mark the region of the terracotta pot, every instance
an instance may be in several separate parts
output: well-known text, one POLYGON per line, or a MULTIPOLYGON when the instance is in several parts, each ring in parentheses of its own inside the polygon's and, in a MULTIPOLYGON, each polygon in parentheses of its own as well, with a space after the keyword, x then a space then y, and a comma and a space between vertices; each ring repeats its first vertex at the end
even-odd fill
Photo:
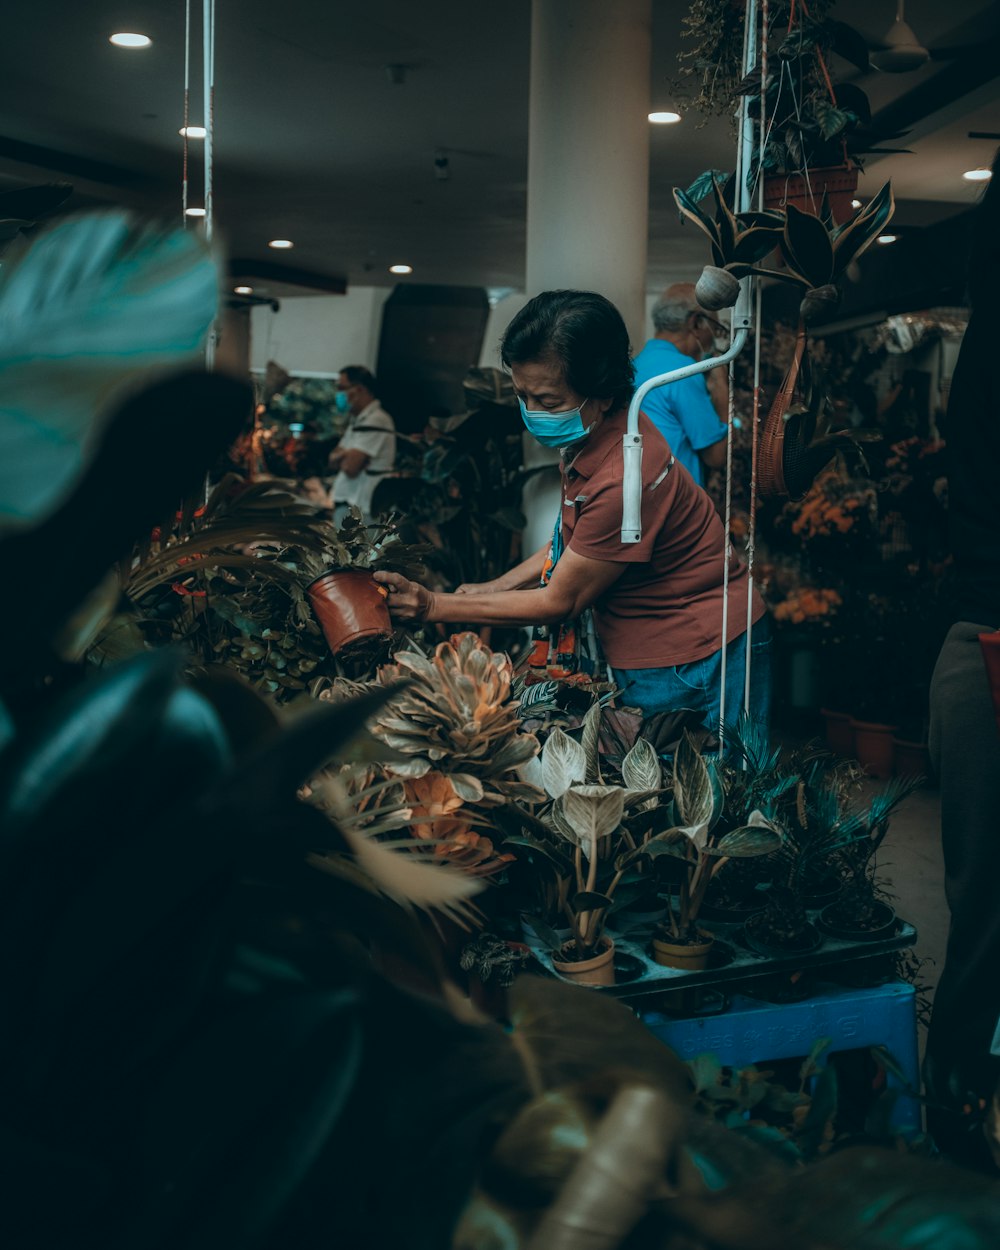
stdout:
MULTIPOLYGON (((615 984, 614 953, 614 943, 610 938, 604 937, 598 954, 587 960, 573 961, 552 958, 552 966, 562 976, 583 985, 610 986, 615 984)), ((560 954, 564 953, 574 944, 570 942, 564 944, 560 954)))
POLYGON ((394 632, 386 601, 386 592, 367 571, 347 570, 326 573, 306 587, 306 591, 315 617, 333 654, 337 654, 349 645, 366 638, 390 638, 394 632))
POLYGON ((1000 631, 989 631, 978 634, 978 638, 987 672, 998 731, 1000 731, 1000 631))
POLYGON ((919 776, 930 777, 931 771, 928 744, 924 742, 915 742, 893 737, 893 742, 895 775, 903 777, 919 776))
POLYGON ((702 930, 697 930, 701 941, 692 943, 681 943, 668 938, 654 937, 652 944, 654 960, 660 965, 688 971, 702 970, 707 967, 711 949, 715 941, 714 935, 702 930))
POLYGON ((893 737, 898 725, 862 721, 851 717, 850 725, 854 735, 855 755, 870 777, 887 778, 892 775, 894 762, 893 737))
POLYGON ((808 176, 776 174, 764 177, 764 208, 782 208, 791 203, 804 212, 815 216, 819 214, 824 193, 826 193, 834 221, 839 224, 849 221, 853 214, 852 201, 855 197, 860 173, 856 166, 845 165, 812 169, 808 176))
POLYGON ((851 724, 851 718, 850 713, 837 711, 825 708, 820 708, 820 712, 825 721, 825 738, 827 746, 833 753, 846 758, 854 758, 855 753, 854 734, 851 724))

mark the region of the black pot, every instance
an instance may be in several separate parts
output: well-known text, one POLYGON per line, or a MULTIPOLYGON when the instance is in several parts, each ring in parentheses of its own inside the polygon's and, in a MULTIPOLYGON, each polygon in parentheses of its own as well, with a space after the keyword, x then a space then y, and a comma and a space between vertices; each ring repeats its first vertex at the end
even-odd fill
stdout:
POLYGON ((836 915, 838 909, 843 904, 839 901, 829 905, 821 912, 817 922, 820 929, 830 936, 855 942, 874 942, 893 936, 897 926, 897 917, 893 908, 886 903, 878 901, 874 903, 875 916, 868 927, 861 928, 847 918, 842 919, 836 915))
POLYGON ((837 899, 843 888, 841 880, 832 874, 813 881, 803 882, 802 898, 807 907, 823 907, 837 899))
POLYGON ((743 934, 747 946, 757 954, 770 958, 783 958, 789 956, 810 954, 822 945, 823 935, 815 925, 808 923, 793 942, 779 944, 764 937, 755 936, 753 922, 756 916, 751 918, 745 923, 743 934))
POLYGON ((705 900, 701 905, 698 915, 702 919, 719 923, 741 924, 750 916, 763 909, 767 900, 760 896, 760 901, 749 899, 742 905, 724 906, 714 905, 705 900))

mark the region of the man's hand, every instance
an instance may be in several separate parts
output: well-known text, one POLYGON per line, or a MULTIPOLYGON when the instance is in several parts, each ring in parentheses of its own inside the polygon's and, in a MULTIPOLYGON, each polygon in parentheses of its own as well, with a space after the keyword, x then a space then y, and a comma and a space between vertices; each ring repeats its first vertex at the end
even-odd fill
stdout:
POLYGON ((452 593, 457 594, 495 593, 499 588, 497 584, 498 579, 484 583, 464 583, 458 586, 452 593))
POLYGON ((379 571, 374 574, 375 581, 386 588, 388 595, 387 602, 391 616, 403 620, 426 620, 434 604, 434 594, 420 584, 408 580, 400 574, 386 571, 379 571))

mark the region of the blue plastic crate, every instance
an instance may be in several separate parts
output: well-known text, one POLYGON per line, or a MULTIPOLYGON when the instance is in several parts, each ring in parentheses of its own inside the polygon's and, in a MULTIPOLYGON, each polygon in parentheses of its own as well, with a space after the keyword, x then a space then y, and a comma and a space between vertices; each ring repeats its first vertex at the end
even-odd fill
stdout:
MULTIPOLYGON (((687 1019, 667 1016, 654 1010, 639 1013, 650 1030, 686 1061, 704 1053, 713 1053, 724 1066, 738 1068, 767 1061, 805 1057, 819 1038, 832 1038, 827 1054, 884 1045, 905 1073, 910 1088, 920 1088, 914 986, 904 982, 892 982, 873 989, 832 989, 797 1003, 774 1005, 734 994, 729 1009, 717 1015, 687 1019)), ((899 1097, 894 1108, 893 1126, 902 1131, 920 1131, 920 1107, 913 1098, 899 1097)), ((898 1087, 900 1083, 889 1074, 889 1084, 898 1087)))

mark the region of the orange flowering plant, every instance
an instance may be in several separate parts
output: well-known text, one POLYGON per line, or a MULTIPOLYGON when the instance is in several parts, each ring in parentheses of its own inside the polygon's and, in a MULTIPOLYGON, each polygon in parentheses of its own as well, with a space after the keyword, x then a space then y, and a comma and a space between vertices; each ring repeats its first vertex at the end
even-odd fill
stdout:
POLYGON ((773 619, 777 622, 792 624, 803 624, 809 622, 826 623, 842 605, 841 595, 835 589, 803 586, 792 590, 773 610, 773 619))

